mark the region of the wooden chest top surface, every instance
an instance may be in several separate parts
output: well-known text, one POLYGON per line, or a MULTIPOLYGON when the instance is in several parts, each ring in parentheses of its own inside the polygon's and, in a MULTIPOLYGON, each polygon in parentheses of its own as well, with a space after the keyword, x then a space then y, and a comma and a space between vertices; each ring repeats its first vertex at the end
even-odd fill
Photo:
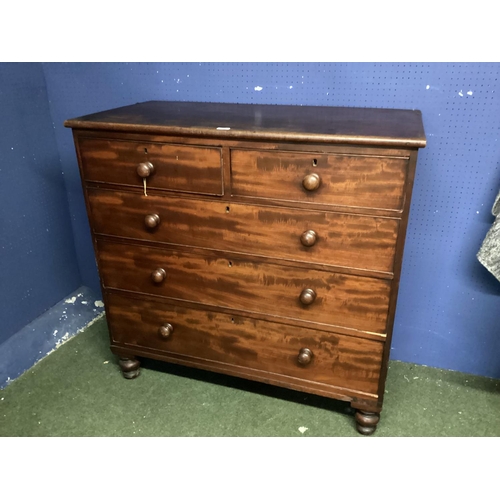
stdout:
POLYGON ((155 101, 149 101, 72 119, 65 122, 65 126, 75 129, 87 129, 129 132, 134 131, 172 135, 182 135, 204 137, 216 136, 237 139, 277 140, 317 142, 420 148, 427 145, 420 111, 415 110, 313 106, 244 104, 155 101))

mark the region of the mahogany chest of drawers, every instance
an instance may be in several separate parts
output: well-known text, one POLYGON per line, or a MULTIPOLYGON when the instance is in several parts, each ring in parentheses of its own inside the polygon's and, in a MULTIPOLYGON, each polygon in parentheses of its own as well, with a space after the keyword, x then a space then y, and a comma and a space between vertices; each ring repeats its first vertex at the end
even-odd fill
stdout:
POLYGON ((346 401, 356 410, 357 431, 368 435, 375 430, 381 411, 417 152, 426 143, 420 111, 404 110, 150 101, 66 121, 65 126, 72 128, 99 270, 112 350, 118 357, 124 377, 133 378, 139 374, 139 357, 148 357, 260 381, 346 401))

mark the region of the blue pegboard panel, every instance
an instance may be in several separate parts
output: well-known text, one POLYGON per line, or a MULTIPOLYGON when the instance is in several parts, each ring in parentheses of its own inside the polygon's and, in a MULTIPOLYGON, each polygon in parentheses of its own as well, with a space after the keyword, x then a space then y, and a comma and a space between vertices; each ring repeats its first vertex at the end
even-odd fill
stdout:
POLYGON ((42 64, 10 63, 0 63, 0 344, 59 301, 64 296, 79 286, 81 282, 77 258, 71 233, 71 224, 65 187, 48 101, 42 64))
POLYGON ((401 108, 422 110, 429 146, 420 152, 409 224, 391 358, 500 378, 500 285, 477 261, 475 255, 493 220, 490 209, 500 185, 500 103, 499 64, 459 63, 153 63, 121 64, 44 64, 51 109, 68 189, 75 238, 84 284, 96 288, 97 278, 71 133, 62 126, 64 119, 146 100, 163 100, 401 108))

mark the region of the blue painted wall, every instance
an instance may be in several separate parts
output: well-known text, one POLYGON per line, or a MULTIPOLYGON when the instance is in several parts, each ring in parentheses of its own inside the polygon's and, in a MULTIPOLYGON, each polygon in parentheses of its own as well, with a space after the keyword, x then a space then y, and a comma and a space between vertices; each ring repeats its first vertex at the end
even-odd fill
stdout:
POLYGON ((254 103, 403 108, 422 109, 429 145, 420 153, 410 218, 395 326, 392 358, 422 364, 500 378, 500 285, 477 261, 475 255, 493 220, 490 209, 500 185, 500 64, 380 63, 209 63, 140 63, 136 64, 43 64, 56 136, 65 176, 79 264, 84 284, 97 289, 98 282, 71 134, 62 124, 65 119, 118 106, 154 99, 254 103))
POLYGON ((81 280, 72 234, 68 202, 49 106, 43 69, 41 63, 1 63, 0 68, 0 319, 0 344, 51 307, 72 291, 79 287, 81 280))

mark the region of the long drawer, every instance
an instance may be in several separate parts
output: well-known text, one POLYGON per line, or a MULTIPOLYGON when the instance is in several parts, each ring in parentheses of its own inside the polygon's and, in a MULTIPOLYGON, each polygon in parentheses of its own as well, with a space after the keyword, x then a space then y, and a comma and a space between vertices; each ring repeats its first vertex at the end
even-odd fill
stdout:
POLYGON ((270 207, 214 201, 180 199, 158 196, 140 196, 139 194, 99 189, 89 189, 88 194, 93 228, 96 233, 135 239, 238 252, 303 262, 330 265, 391 273, 393 269, 395 246, 399 223, 396 219, 274 207, 270 207))
POLYGON ((242 259, 228 259, 212 257, 203 254, 123 244, 108 240, 97 241, 101 276, 105 287, 139 292, 215 306, 301 320, 319 324, 333 325, 370 332, 385 333, 390 293, 390 280, 379 279, 263 263, 242 259))
POLYGON ((109 292, 106 296, 108 320, 111 326, 112 343, 123 346, 152 349, 162 353, 172 353, 202 360, 208 360, 235 366, 265 371, 272 377, 273 373, 306 380, 376 396, 382 359, 383 343, 267 322, 231 314, 215 313, 120 295, 109 292))
POLYGON ((142 164, 149 164, 153 167, 150 173, 146 172, 146 189, 157 189, 193 193, 219 195, 223 195, 222 167, 221 152, 220 148, 180 145, 167 143, 141 142, 87 138, 80 138, 78 142, 84 180, 143 188, 143 179, 136 169, 142 164))
POLYGON ((232 149, 231 154, 232 195, 254 198, 263 198, 320 204, 343 205, 341 206, 387 209, 397 211, 402 209, 404 198, 404 189, 408 162, 407 158, 357 155, 351 154, 326 154, 280 151, 265 151, 232 149))

